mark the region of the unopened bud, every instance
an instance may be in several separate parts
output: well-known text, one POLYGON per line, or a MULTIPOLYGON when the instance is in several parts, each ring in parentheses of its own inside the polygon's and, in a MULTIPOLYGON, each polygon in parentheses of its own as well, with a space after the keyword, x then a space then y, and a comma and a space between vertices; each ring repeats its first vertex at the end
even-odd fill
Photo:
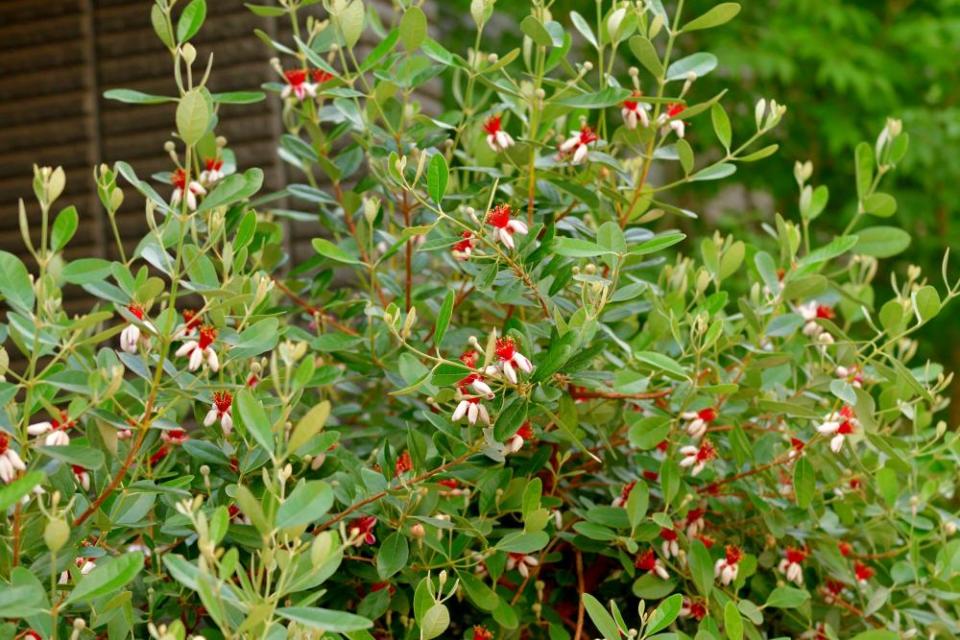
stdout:
POLYGON ((181 46, 180 52, 182 57, 188 66, 192 66, 196 58, 196 49, 190 43, 186 43, 181 46))
POLYGON ((422 524, 416 523, 410 527, 410 534, 415 538, 423 538, 425 535, 425 529, 422 524))
POLYGON ((48 521, 43 534, 46 545, 51 551, 56 552, 64 546, 69 539, 70 535, 70 530, 69 526, 64 519, 57 517, 48 521))
POLYGON ((380 210, 381 204, 380 198, 376 197, 363 198, 363 206, 364 216, 369 225, 373 225, 380 210))

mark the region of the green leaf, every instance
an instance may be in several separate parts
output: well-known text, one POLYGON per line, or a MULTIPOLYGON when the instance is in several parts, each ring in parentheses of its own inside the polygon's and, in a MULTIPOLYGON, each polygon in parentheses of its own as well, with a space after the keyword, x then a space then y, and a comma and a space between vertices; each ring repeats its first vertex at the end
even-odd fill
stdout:
POLYGON ((177 25, 177 34, 178 42, 182 44, 194 36, 202 26, 206 16, 206 4, 205 0, 192 0, 181 13, 177 25))
POLYGON ((741 162, 754 162, 771 156, 777 152, 779 148, 779 144, 771 144, 759 150, 743 156, 740 156, 736 159, 741 162))
POLYGON ((577 30, 594 48, 598 48, 598 43, 591 27, 584 17, 575 11, 571 11, 570 14, 571 21, 577 30))
POLYGON ((643 255, 660 251, 684 240, 687 235, 675 230, 671 230, 642 242, 632 247, 629 252, 632 255, 643 255))
POLYGON ((68 283, 82 285, 102 281, 110 275, 112 270, 111 263, 105 260, 97 258, 83 258, 72 261, 65 265, 61 274, 64 280, 68 283))
POLYGON ((9 484, 0 486, 0 512, 5 512, 10 507, 14 505, 44 480, 45 474, 38 471, 31 471, 20 477, 9 484))
POLYGON ((686 79, 689 73, 694 72, 699 79, 706 75, 716 68, 718 61, 717 57, 711 53, 703 52, 699 52, 680 59, 671 64, 667 71, 667 75, 666 79, 669 81, 686 79))
POLYGON ((604 607, 594 596, 585 593, 582 598, 584 606, 592 621, 605 640, 619 640, 621 636, 616 623, 611 615, 604 607))
POLYGON ((553 43, 552 37, 543 24, 533 15, 529 15, 522 20, 520 25, 523 33, 530 37, 538 46, 551 47, 553 43))
POLYGON ((661 353, 649 351, 642 351, 634 354, 634 357, 640 362, 658 371, 671 374, 677 378, 688 378, 685 368, 672 358, 661 353))
POLYGON ((897 632, 880 629, 871 629, 873 630, 863 631, 855 636, 850 640, 898 640, 902 637, 897 632))
POLYGON ((500 601, 499 597, 494 590, 473 573, 469 571, 464 571, 457 574, 468 597, 476 606, 485 611, 492 611, 496 609, 500 601))
POLYGON ((112 559, 100 560, 95 569, 81 578, 67 599, 64 604, 84 603, 105 595, 116 592, 136 577, 143 567, 144 557, 142 553, 138 551, 133 553, 127 552, 112 559))
POLYGON ((71 444, 64 446, 39 446, 35 449, 44 454, 72 465, 80 466, 86 469, 91 470, 98 469, 103 466, 105 459, 102 452, 89 446, 71 444))
POLYGON ((177 101, 172 97, 155 95, 128 89, 113 89, 108 90, 103 93, 104 98, 130 104, 158 104, 177 101))
POLYGON ((664 70, 658 54, 655 47, 651 41, 645 37, 639 35, 635 35, 629 39, 628 44, 631 51, 644 68, 646 68, 655 78, 659 79, 663 75, 664 70))
POLYGON ((542 530, 538 532, 528 533, 519 532, 508 534, 501 539, 495 547, 499 550, 507 552, 528 554, 543 549, 549 542, 550 538, 548 534, 542 530))
POLYGON ((301 481, 285 501, 279 507, 276 518, 276 526, 281 529, 303 525, 315 522, 329 510, 333 503, 334 498, 332 489, 327 482, 320 480, 301 481))
POLYGON ((689 175, 694 167, 694 153, 689 143, 684 139, 678 139, 675 146, 681 166, 685 175, 689 175))
POLYGON ((351 49, 357 44, 363 32, 366 14, 364 5, 362 0, 352 0, 350 4, 346 5, 336 18, 336 22, 340 29, 347 47, 351 49))
POLYGON ((316 238, 312 240, 312 246, 318 254, 335 261, 347 264, 364 264, 344 250, 326 239, 320 238, 316 238))
POLYGON ((644 631, 646 636, 650 636, 672 624, 677 617, 682 607, 683 601, 683 594, 673 594, 660 603, 650 616, 646 629, 644 631))
POLYGON ((502 441, 514 435, 526 419, 528 411, 528 401, 524 398, 519 396, 511 400, 506 407, 499 412, 494 425, 494 438, 498 441, 502 441))
POLYGON ((635 528, 640 525, 647 512, 649 504, 649 489, 644 481, 638 480, 631 491, 626 504, 626 510, 631 528, 635 528))
POLYGON ((873 153, 870 145, 864 142, 860 142, 855 149, 855 165, 856 181, 858 197, 862 200, 866 195, 872 185, 873 177, 874 162, 873 153))
POLYGON ((272 455, 275 451, 274 438, 271 424, 262 406, 249 389, 243 389, 238 392, 236 399, 237 408, 243 425, 247 431, 259 445, 272 455))
POLYGON ((35 300, 35 296, 28 272, 22 261, 15 255, 5 251, 0 251, 0 294, 7 300, 8 304, 28 315, 32 312, 35 300))
POLYGON ((618 87, 609 87, 600 91, 592 93, 587 93, 560 100, 556 104, 575 108, 590 109, 600 109, 621 104, 623 100, 630 96, 631 92, 626 89, 618 87))
POLYGON ((724 608, 724 626, 726 635, 729 640, 742 640, 743 636, 743 621, 739 612, 736 603, 732 600, 728 600, 724 608))
POLYGON ((204 199, 197 209, 198 213, 219 207, 225 207, 250 197, 258 192, 263 182, 263 170, 256 168, 251 168, 241 175, 234 174, 227 177, 216 186, 204 199))
POLYGON ((169 49, 173 48, 175 44, 171 27, 167 22, 166 15, 162 8, 158 5, 154 4, 151 9, 151 23, 157 36, 164 45, 169 49))
POLYGON ((880 192, 876 192, 865 198, 863 202, 863 210, 867 213, 877 217, 889 217, 895 214, 897 210, 897 201, 892 195, 880 192))
POLYGON ((409 552, 408 542, 406 538, 400 531, 391 534, 383 541, 377 553, 376 563, 377 571, 381 579, 386 579, 392 576, 401 570, 407 563, 409 552))
POLYGON ((718 102, 712 105, 711 110, 711 119, 714 131, 718 139, 725 149, 729 150, 732 138, 732 131, 729 117, 721 104, 718 102))
POLYGON ((428 169, 428 191, 432 199, 439 205, 441 202, 446 191, 448 180, 448 169, 446 161, 444 157, 441 153, 437 153, 431 158, 428 169))
POLYGON ((778 587, 772 591, 763 607, 786 609, 796 608, 802 605, 810 598, 810 594, 806 590, 789 587, 778 587))
POLYGON ((291 434, 287 445, 288 451, 295 452, 321 430, 329 417, 331 409, 331 404, 328 400, 324 400, 313 407, 298 421, 291 434))
POLYGON ((212 94, 211 97, 214 102, 222 104, 232 104, 241 105, 257 103, 263 101, 266 97, 266 93, 259 91, 236 91, 230 92, 212 94))
POLYGON ((881 258, 891 257, 900 253, 907 249, 911 243, 911 235, 900 228, 889 226, 876 226, 863 229, 857 232, 858 239, 854 251, 861 254, 881 258))
POLYGON ((938 314, 941 309, 941 303, 939 295, 936 289, 929 285, 925 285, 912 294, 912 301, 915 312, 920 322, 926 323, 938 314))
MULTIPOLYGON (((199 89, 192 89, 182 96, 177 107, 175 116, 178 132, 182 140, 188 145, 193 145, 200 141, 207 129, 210 119, 210 112, 206 97, 199 89)), ((194 0, 194 3, 201 2, 203 0, 194 0)))
POLYGON ((599 246, 596 242, 574 238, 561 237, 553 239, 552 249, 555 254, 562 256, 578 258, 596 257, 602 255, 614 253, 599 246))
POLYGON ((313 607, 283 607, 276 610, 277 614, 284 618, 324 632, 343 633, 371 628, 374 624, 369 620, 360 616, 346 612, 313 607))
POLYGON ((245 2, 245 6, 254 14, 261 17, 278 17, 286 15, 288 11, 285 7, 275 6, 256 5, 245 2))
POLYGON ((78 227, 79 219, 77 211, 74 206, 68 206, 59 212, 55 220, 51 230, 51 240, 52 250, 56 252, 61 250, 67 245, 74 235, 78 227))
POLYGON ((422 620, 419 621, 421 630, 420 635, 420 640, 430 640, 443 634, 449 626, 450 622, 450 616, 449 611, 446 606, 440 603, 434 603, 424 614, 422 620))
POLYGON ((741 8, 740 4, 733 2, 725 2, 715 6, 702 15, 689 22, 681 28, 681 32, 687 32, 712 28, 722 25, 731 20, 740 12, 741 8))
POLYGON ((710 593, 712 589, 714 577, 714 566, 709 552, 700 540, 695 540, 691 543, 689 564, 691 575, 697 589, 704 598, 709 599, 710 593))
POLYGON ((699 171, 689 179, 693 182, 718 180, 729 176, 735 173, 737 169, 736 165, 731 163, 720 163, 718 164, 710 165, 699 171))
POLYGON ((419 48, 423 42, 427 34, 428 26, 426 16, 421 8, 417 6, 411 6, 404 14, 399 24, 400 40, 407 51, 411 52, 419 48))
POLYGON ((44 588, 37 578, 24 567, 15 567, 10 572, 10 584, 0 581, 0 618, 10 618, 18 620, 42 614, 45 609, 49 609, 49 604, 46 600, 44 588))
POLYGON ((814 468, 805 455, 801 456, 795 465, 793 478, 796 501, 799 507, 806 508, 810 505, 815 492, 815 487, 816 481, 814 468))
POLYGON ((448 289, 447 293, 442 303, 435 322, 433 340, 435 345, 440 345, 448 327, 452 314, 456 297, 453 289, 448 289))

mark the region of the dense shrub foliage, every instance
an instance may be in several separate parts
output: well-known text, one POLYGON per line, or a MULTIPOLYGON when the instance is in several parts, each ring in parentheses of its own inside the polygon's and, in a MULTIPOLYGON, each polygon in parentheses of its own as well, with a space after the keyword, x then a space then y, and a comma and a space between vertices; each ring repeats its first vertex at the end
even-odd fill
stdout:
POLYGON ((737 16, 737 3, 721 3, 699 16, 659 1, 596 3, 596 11, 556 16, 539 0, 520 24, 524 47, 491 53, 482 46, 495 0, 468 3, 477 31, 473 47, 443 47, 423 8, 407 1, 389 18, 358 0, 285 0, 250 10, 293 23, 293 42, 275 42, 277 80, 258 91, 212 95, 205 87, 210 71, 190 42, 207 18, 205 1, 156 0, 152 24, 173 61, 175 96, 115 89, 107 96, 131 103, 176 102, 175 136, 166 146, 171 171, 146 178, 125 162, 96 169, 99 197, 117 237, 119 260, 63 258, 79 216, 59 203, 66 179, 61 169, 36 169, 34 203, 20 207, 23 236, 33 264, 0 253, 7 346, 0 418, 0 507, 8 513, 0 540, 0 637, 7 638, 542 638, 892 638, 956 636, 960 559, 954 496, 957 438, 937 416, 949 378, 936 363, 919 361, 912 335, 960 293, 946 260, 934 278, 915 268, 893 276, 894 299, 874 299, 878 260, 901 253, 911 237, 897 226, 872 224, 897 210, 881 183, 907 153, 908 136, 894 119, 855 156, 857 213, 841 234, 824 243, 814 229, 833 209, 810 163, 797 162, 798 204, 766 224, 767 238, 749 243, 732 236, 684 237, 675 221, 698 213, 678 204, 687 185, 753 170, 778 149, 764 140, 788 111, 774 100, 758 100, 750 130, 733 132, 720 95, 700 95, 697 80, 717 67, 714 55, 685 50, 686 34, 720 26, 737 16), (261 193, 263 172, 240 165, 217 129, 219 105, 257 102, 266 92, 284 104, 280 154, 301 177, 278 194, 261 193), (127 191, 142 194, 150 233, 127 255, 114 219, 127 191), (284 219, 320 222, 314 258, 292 265, 284 250, 284 219), (88 313, 70 317, 60 304, 67 286, 81 286, 102 302, 88 313), (442 77, 460 108, 439 114, 421 102, 442 77), (684 136, 694 127, 717 144, 694 149, 684 136))

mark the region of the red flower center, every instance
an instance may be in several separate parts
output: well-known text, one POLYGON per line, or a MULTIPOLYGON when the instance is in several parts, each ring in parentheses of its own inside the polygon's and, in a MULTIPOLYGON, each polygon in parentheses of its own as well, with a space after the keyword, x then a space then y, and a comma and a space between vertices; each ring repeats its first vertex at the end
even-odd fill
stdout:
POLYGON ((218 171, 222 168, 223 164, 223 160, 216 158, 207 158, 205 161, 205 166, 208 171, 218 171))
POLYGON ((587 145, 591 143, 595 142, 599 139, 595 132, 588 125, 584 125, 581 129, 579 135, 579 143, 582 145, 587 145))
POLYGON ((665 528, 661 528, 660 533, 660 537, 667 542, 671 542, 677 540, 678 534, 674 530, 665 528))
POLYGON ((464 231, 461 236, 463 239, 455 243, 452 248, 454 251, 463 252, 473 248, 473 234, 469 231, 464 231))
POLYGON ((712 459, 716 457, 716 451, 710 442, 703 442, 696 454, 696 458, 698 462, 704 462, 712 459))
POLYGON ((511 219, 511 209, 509 205, 505 204, 500 204, 495 207, 488 213, 487 218, 488 222, 493 226, 501 229, 506 228, 511 219))
POLYGON ((623 502, 627 501, 632 491, 636 484, 635 480, 627 484, 622 488, 620 497, 623 502))
POLYGON ((462 363, 466 366, 472 368, 476 368, 477 359, 478 355, 476 351, 472 350, 466 350, 459 358, 462 363))
POLYGON ((686 110, 685 105, 678 103, 673 103, 668 106, 667 113, 668 118, 674 118, 679 115, 686 110))
POLYGON ((655 570, 657 559, 655 552, 651 549, 648 550, 640 554, 635 561, 635 567, 638 569, 649 572, 655 570))
POLYGON ((177 168, 171 175, 171 184, 178 189, 183 190, 186 188, 187 180, 187 175, 185 171, 181 168, 177 168))
POLYGON ((518 430, 515 435, 519 436, 524 440, 530 440, 534 439, 535 435, 533 431, 531 423, 529 421, 525 421, 518 430))
POLYGON ((495 349, 495 352, 499 359, 503 361, 508 361, 512 360, 516 352, 516 346, 514 340, 508 337, 497 338, 495 349))
POLYGON ((323 84, 333 79, 334 75, 324 70, 320 69, 312 70, 312 77, 314 82, 318 84, 323 84))
POLYGON ((838 543, 838 549, 841 555, 845 557, 849 555, 852 551, 852 546, 848 543, 842 541, 838 543))
POLYGON ((201 323, 201 319, 196 311, 188 309, 182 312, 185 326, 189 330, 193 330, 199 327, 201 323))
POLYGON ((823 319, 833 319, 835 315, 831 307, 823 305, 818 305, 816 311, 816 317, 823 319))
POLYGON ((306 80, 307 76, 307 72, 302 69, 292 69, 284 72, 284 76, 286 80, 290 85, 295 87, 303 84, 306 80))
POLYGON ((0 432, 0 455, 5 454, 9 447, 9 437, 6 433, 0 432))
POLYGON ((395 475, 399 475, 412 469, 412 462, 411 457, 408 451, 404 451, 398 458, 395 463, 395 475))
POLYGON ((214 403, 217 409, 221 413, 225 413, 231 409, 233 397, 231 393, 226 391, 218 391, 214 393, 213 398, 214 403))
POLYGON ((74 474, 78 476, 83 474, 86 473, 86 469, 83 467, 79 465, 71 465, 72 470, 74 474))
POLYGON ((689 524, 697 521, 701 519, 705 514, 705 509, 700 508, 696 508, 688 512, 686 518, 686 522, 689 524))
POLYGON ((795 564, 799 564, 803 562, 807 557, 807 553, 803 549, 787 548, 785 554, 786 558, 789 563, 795 564))
POLYGON ((725 560, 728 565, 736 565, 742 558, 742 551, 737 547, 733 545, 727 545, 725 549, 725 560))
POLYGON ((199 349, 206 349, 215 341, 218 332, 212 325, 205 325, 200 328, 200 333, 198 343, 199 349))
POLYGON ((483 626, 479 625, 475 625, 473 629, 473 640, 493 640, 494 636, 492 632, 491 632, 483 626))
POLYGON ((837 431, 838 434, 849 435, 853 433, 854 429, 853 424, 849 421, 843 421, 840 425, 837 431))
POLYGON ((441 485, 449 489, 458 489, 458 481, 455 479, 442 479, 437 482, 441 485))
POLYGON ((688 607, 690 611, 690 615, 698 621, 699 621, 706 617, 707 613, 706 607, 703 602, 697 601, 692 601, 688 607))
POLYGON ((144 316, 144 309, 140 304, 136 303, 130 303, 127 308, 130 313, 139 320, 143 320, 144 316))
POLYGON ((791 438, 790 442, 794 450, 798 452, 802 451, 805 445, 804 441, 796 438, 791 438))
MULTIPOLYGON (((633 99, 623 101, 623 106, 629 110, 633 111, 637 110, 638 105, 638 101, 633 99)), ((642 96, 642 92, 635 90, 632 94, 631 98, 638 98, 642 96)))
POLYGON ((863 564, 864 563, 856 562, 854 568, 855 574, 857 579, 861 581, 866 581, 873 577, 874 573, 874 570, 868 566, 863 564))
POLYGON ((483 127, 486 133, 490 135, 493 135, 497 133, 501 130, 501 116, 495 115, 487 119, 484 124, 483 127))
POLYGON ((706 422, 711 422, 715 420, 717 416, 716 411, 712 408, 706 408, 701 410, 697 414, 698 418, 706 422))

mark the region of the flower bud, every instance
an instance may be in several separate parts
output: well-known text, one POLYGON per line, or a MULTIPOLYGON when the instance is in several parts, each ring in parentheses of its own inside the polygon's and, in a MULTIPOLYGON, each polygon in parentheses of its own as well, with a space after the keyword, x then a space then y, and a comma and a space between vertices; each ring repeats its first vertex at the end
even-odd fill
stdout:
POLYGON ((381 204, 380 198, 376 197, 363 198, 363 210, 365 219, 369 225, 373 225, 380 210, 381 204))
POLYGON ((425 529, 421 523, 416 523, 410 527, 410 534, 415 538, 423 538, 425 535, 425 529))
POLYGON ((180 47, 180 54, 188 66, 192 66, 196 58, 197 53, 195 48, 190 43, 186 43, 180 47))
POLYGON ((48 521, 43 534, 44 540, 48 549, 55 552, 62 548, 70 538, 70 528, 66 521, 58 516, 48 521))

